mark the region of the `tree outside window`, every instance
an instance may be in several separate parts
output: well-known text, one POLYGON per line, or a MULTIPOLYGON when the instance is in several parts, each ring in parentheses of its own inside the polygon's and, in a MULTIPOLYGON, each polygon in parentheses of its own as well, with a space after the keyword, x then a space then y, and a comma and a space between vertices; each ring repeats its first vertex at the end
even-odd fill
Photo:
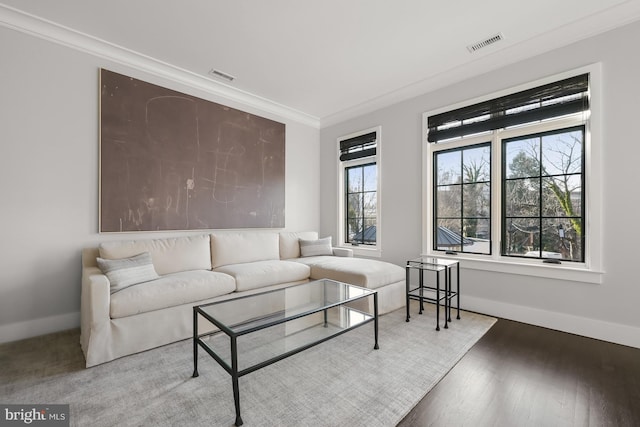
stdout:
POLYGON ((503 140, 503 217, 502 254, 510 256, 525 256, 583 262, 584 258, 583 170, 584 134, 584 127, 579 127, 503 140))

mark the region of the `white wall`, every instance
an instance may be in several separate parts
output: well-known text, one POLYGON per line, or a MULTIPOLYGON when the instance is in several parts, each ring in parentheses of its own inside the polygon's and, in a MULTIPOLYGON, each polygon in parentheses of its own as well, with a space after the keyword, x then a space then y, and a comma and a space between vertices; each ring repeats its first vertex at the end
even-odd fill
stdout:
POLYGON ((640 22, 630 25, 460 83, 321 130, 321 157, 322 175, 321 198, 321 235, 337 235, 336 191, 337 185, 337 137, 378 125, 382 126, 382 202, 383 258, 400 265, 421 253, 421 114, 426 112, 597 62, 602 63, 603 115, 602 149, 603 155, 603 196, 604 276, 601 285, 462 269, 463 305, 468 309, 628 345, 640 347, 640 286, 636 264, 640 239, 638 189, 634 189, 640 156, 637 127, 640 90, 637 78, 640 74, 640 58, 637 54, 637 42, 640 38, 640 22))
POLYGON ((98 79, 100 66, 176 90, 286 123, 286 230, 317 230, 319 226, 319 132, 317 128, 270 114, 215 95, 143 72, 138 69, 0 26, 0 343, 79 326, 81 249, 104 240, 163 237, 179 233, 98 234, 98 79))

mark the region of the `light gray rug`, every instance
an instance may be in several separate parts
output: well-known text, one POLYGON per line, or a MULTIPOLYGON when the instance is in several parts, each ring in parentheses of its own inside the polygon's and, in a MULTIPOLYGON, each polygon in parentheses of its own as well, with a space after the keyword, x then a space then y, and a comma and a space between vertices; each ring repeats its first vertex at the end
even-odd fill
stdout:
MULTIPOLYGON (((380 317, 379 350, 373 350, 373 322, 243 377, 239 379, 242 417, 246 426, 395 426, 460 359, 495 322, 493 318, 466 312, 447 329, 435 332, 435 308, 428 303, 423 316, 412 310, 412 321, 406 324, 404 308, 380 317)), ((70 404, 72 426, 232 426, 235 419, 232 389, 230 376, 203 350, 199 350, 199 378, 192 378, 192 341, 183 341, 86 369, 78 344, 78 330, 0 345, 0 403, 33 404, 70 404)))

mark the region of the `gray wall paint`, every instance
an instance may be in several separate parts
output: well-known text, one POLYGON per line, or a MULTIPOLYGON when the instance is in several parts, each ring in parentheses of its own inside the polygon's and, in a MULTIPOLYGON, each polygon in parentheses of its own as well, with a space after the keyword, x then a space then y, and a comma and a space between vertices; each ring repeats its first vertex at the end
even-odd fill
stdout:
POLYGON ((322 175, 321 198, 321 234, 337 236, 336 193, 337 158, 336 137, 378 125, 382 126, 382 202, 383 259, 402 265, 406 259, 417 256, 421 249, 421 114, 426 112, 597 62, 602 63, 603 113, 603 175, 603 207, 604 274, 603 283, 598 285, 464 269, 462 275, 466 307, 487 313, 640 347, 640 287, 638 283, 636 262, 640 232, 637 222, 639 190, 634 189, 640 156, 637 127, 640 92, 637 77, 640 73, 640 57, 635 54, 640 36, 639 22, 465 81, 460 83, 321 130, 321 155, 322 175))
POLYGON ((150 75, 97 57, 0 26, 0 50, 2 58, 0 88, 0 257, 0 342, 21 338, 79 325, 81 249, 106 240, 161 237, 188 233, 98 234, 98 69, 102 67, 173 89, 286 123, 286 230, 317 230, 319 226, 319 130, 264 113, 229 100, 150 75))

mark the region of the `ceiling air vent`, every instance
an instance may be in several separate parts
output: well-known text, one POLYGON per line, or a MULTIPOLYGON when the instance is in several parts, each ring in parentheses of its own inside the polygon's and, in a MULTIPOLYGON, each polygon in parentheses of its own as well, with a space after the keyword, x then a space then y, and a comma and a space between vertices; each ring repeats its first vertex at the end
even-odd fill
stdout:
POLYGON ((209 74, 226 80, 232 82, 235 78, 235 77, 231 75, 215 69, 210 69, 209 74))
POLYGON ((497 34, 486 39, 468 46, 467 47, 468 51, 472 53, 473 53, 480 49, 500 41, 504 39, 504 36, 500 33, 497 34))

